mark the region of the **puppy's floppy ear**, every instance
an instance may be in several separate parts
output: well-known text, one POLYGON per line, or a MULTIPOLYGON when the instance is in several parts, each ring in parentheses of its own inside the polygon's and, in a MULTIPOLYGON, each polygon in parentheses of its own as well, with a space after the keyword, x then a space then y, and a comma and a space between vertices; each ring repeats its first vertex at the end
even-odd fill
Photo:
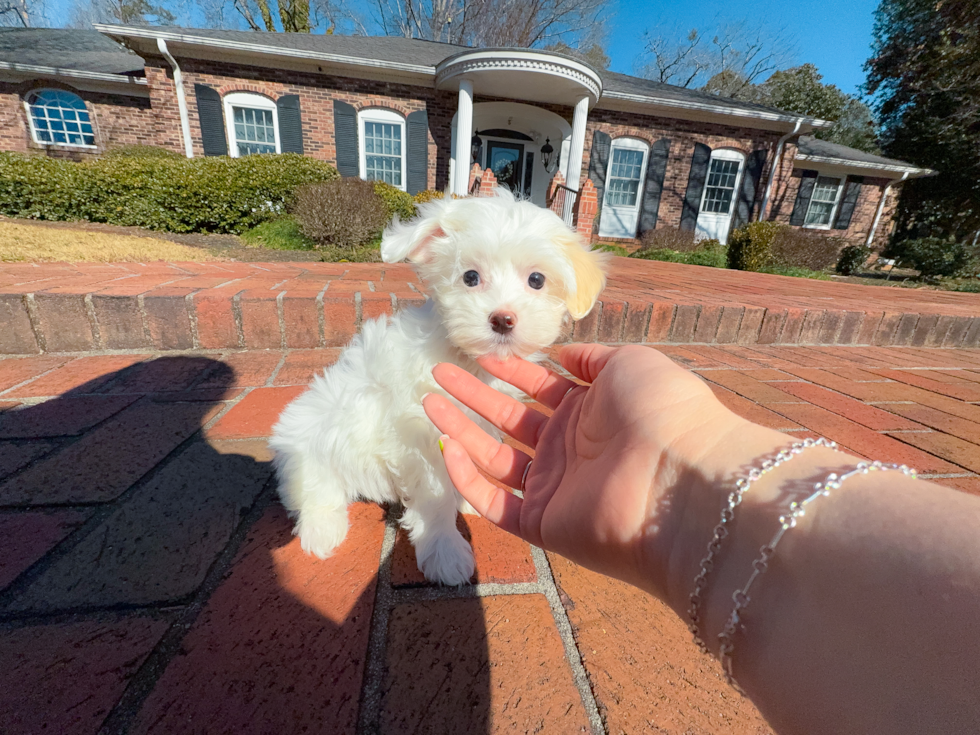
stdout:
POLYGON ((557 237, 556 241, 572 269, 574 276, 574 283, 566 283, 564 300, 571 316, 576 320, 584 318, 592 309, 606 283, 606 272, 608 253, 590 250, 581 238, 576 234, 570 232, 557 237))
POLYGON ((444 237, 446 233, 441 224, 446 207, 443 200, 434 200, 420 207, 421 212, 419 216, 408 222, 400 222, 397 217, 382 235, 381 252, 382 260, 387 263, 397 263, 407 259, 414 264, 423 264, 431 258, 431 241, 437 238, 444 237))

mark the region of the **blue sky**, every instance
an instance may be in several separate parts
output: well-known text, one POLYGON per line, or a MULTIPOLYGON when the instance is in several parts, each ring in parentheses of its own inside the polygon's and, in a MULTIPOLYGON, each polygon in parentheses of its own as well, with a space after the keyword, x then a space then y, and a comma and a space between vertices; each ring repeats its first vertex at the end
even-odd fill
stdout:
MULTIPOLYGON (((636 60, 642 51, 644 30, 683 37, 691 28, 708 29, 744 19, 750 24, 760 24, 773 31, 783 30, 795 40, 797 49, 795 64, 814 63, 824 76, 824 82, 835 84, 845 92, 853 94, 864 80, 863 64, 869 55, 874 12, 878 0, 824 0, 820 3, 782 0, 706 0, 679 2, 664 0, 614 0, 605 46, 614 71, 633 74, 636 60)), ((46 14, 54 26, 68 21, 72 0, 46 0, 46 14)), ((162 0, 163 4, 178 8, 193 6, 193 0, 162 0)), ((348 0, 354 7, 372 6, 371 0, 348 0)), ((229 17, 236 18, 232 10, 229 17)))
POLYGON ((704 28, 744 19, 751 23, 761 23, 773 30, 785 29, 795 40, 797 47, 796 64, 813 63, 824 76, 824 82, 835 84, 845 92, 853 94, 864 80, 863 64, 869 57, 874 14, 878 0, 825 0, 821 3, 780 0, 700 0, 696 2, 672 2, 665 0, 619 0, 606 45, 613 70, 630 74, 633 70, 634 61, 643 49, 643 31, 672 31, 680 35, 693 28, 704 28))

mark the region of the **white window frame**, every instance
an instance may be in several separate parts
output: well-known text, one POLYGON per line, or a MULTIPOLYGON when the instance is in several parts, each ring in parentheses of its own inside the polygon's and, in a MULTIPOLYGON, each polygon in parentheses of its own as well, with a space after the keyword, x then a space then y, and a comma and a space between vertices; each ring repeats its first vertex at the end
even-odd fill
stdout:
MULTIPOLYGON (((637 196, 636 202, 632 205, 635 209, 639 209, 643 198, 650 147, 645 141, 636 138, 626 137, 621 137, 612 140, 610 148, 604 187, 605 191, 609 191, 609 185, 614 159, 614 153, 616 149, 635 150, 643 152, 640 167, 640 176, 638 181, 637 196)), ((611 205, 609 206, 626 207, 631 205, 611 205)))
POLYGON ((25 97, 23 103, 26 112, 31 139, 35 144, 43 146, 54 146, 92 150, 98 149, 97 142, 91 145, 82 143, 65 143, 49 142, 40 140, 34 123, 30 100, 34 95, 46 91, 54 91, 74 95, 82 101, 89 118, 89 123, 92 127, 93 135, 98 142, 98 137, 95 119, 92 111, 82 97, 73 91, 59 88, 40 88, 31 90, 25 97))
POLYGON ((814 192, 820 178, 837 180, 838 184, 836 194, 827 224, 823 225, 819 224, 805 224, 814 200, 812 194, 807 206, 807 210, 804 216, 804 223, 802 227, 806 229, 828 230, 832 229, 833 224, 836 220, 837 213, 842 197, 844 186, 844 182, 846 177, 823 174, 818 172, 817 180, 814 184, 814 192))
POLYGON ((401 130, 401 185, 393 185, 403 191, 407 191, 407 134, 405 118, 397 112, 381 108, 368 108, 358 112, 357 121, 358 127, 359 173, 360 178, 366 179, 366 147, 365 122, 399 125, 401 130))
POLYGON ((735 161, 739 163, 738 171, 732 192, 729 210, 727 214, 729 218, 733 217, 738 204, 738 196, 746 164, 746 157, 742 152, 732 149, 712 149, 708 164, 702 196, 698 211, 699 216, 703 211, 705 215, 723 217, 727 213, 717 212, 705 212, 704 208, 709 187, 708 180, 710 176, 711 164, 714 160, 735 161))
POLYGON ((272 99, 255 93, 243 92, 234 92, 224 95, 223 99, 224 115, 226 123, 226 131, 228 142, 229 155, 235 158, 239 157, 238 144, 235 133, 233 107, 272 110, 276 154, 281 153, 281 146, 277 104, 272 99))

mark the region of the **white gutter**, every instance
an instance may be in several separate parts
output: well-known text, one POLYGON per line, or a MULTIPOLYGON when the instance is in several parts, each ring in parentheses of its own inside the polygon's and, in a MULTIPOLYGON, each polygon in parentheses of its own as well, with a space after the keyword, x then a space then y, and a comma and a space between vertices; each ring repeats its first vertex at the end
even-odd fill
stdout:
POLYGON ((870 230, 865 245, 870 247, 882 215, 884 206, 891 189, 894 184, 904 182, 909 176, 909 172, 905 171, 900 179, 890 181, 883 191, 872 226, 870 230))
POLYGON ((915 177, 928 176, 934 174, 933 170, 895 164, 880 163, 813 155, 797 154, 796 160, 855 168, 871 169, 881 171, 886 171, 905 174, 904 179, 910 176, 915 177))
POLYGON ((52 67, 36 65, 23 64, 12 62, 0 62, 0 70, 6 70, 28 74, 65 77, 127 85, 147 85, 147 80, 144 78, 127 75, 52 67))
MULTIPOLYGON (((763 110, 735 109, 729 106, 690 101, 683 101, 670 98, 647 95, 640 95, 608 90, 603 90, 602 99, 613 99, 661 107, 687 109, 696 110, 737 117, 775 122, 794 123, 799 119, 796 117, 763 110)), ((833 122, 815 118, 802 118, 814 128, 825 128, 833 126, 833 122)))
POLYGON ((186 158, 193 158, 193 144, 190 131, 189 118, 183 84, 182 72, 176 60, 169 52, 166 42, 163 38, 157 38, 157 47, 168 63, 172 66, 183 139, 186 158))
POLYGON ((801 117, 796 122, 793 130, 781 137, 778 142, 772 166, 758 217, 758 221, 764 221, 767 211, 772 190, 774 186, 775 179, 781 163, 781 159, 784 145, 788 139, 798 134, 805 118, 801 117))
MULTIPOLYGON (((347 65, 368 67, 400 71, 431 76, 435 75, 435 66, 411 64, 370 59, 299 49, 294 49, 255 43, 246 43, 216 38, 211 38, 172 32, 166 32, 151 28, 140 28, 102 24, 92 24, 95 29, 108 35, 162 40, 186 44, 283 57, 306 59, 347 65)), ((264 34, 256 33, 259 37, 264 34)))

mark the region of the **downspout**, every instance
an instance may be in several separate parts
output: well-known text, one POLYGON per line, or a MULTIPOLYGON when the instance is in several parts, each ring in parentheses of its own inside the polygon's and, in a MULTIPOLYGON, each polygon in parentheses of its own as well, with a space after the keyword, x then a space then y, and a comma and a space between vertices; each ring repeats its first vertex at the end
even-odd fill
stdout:
POLYGON ((876 213, 873 223, 865 243, 866 247, 870 247, 873 241, 874 236, 880 221, 885 203, 892 187, 896 183, 902 183, 908 178, 909 172, 905 171, 900 179, 890 181, 883 191, 876 213))
POLYGON ((778 169, 780 165, 784 145, 788 139, 798 134, 805 118, 799 118, 796 122, 793 130, 780 138, 778 142, 772 167, 770 173, 759 214, 758 221, 764 221, 768 210, 768 205, 778 169))
POLYGON ((157 38, 157 45, 160 52, 171 66, 173 71, 182 135, 186 158, 193 158, 193 145, 190 132, 189 118, 183 84, 182 72, 175 58, 170 54, 166 42, 163 38, 157 38))

